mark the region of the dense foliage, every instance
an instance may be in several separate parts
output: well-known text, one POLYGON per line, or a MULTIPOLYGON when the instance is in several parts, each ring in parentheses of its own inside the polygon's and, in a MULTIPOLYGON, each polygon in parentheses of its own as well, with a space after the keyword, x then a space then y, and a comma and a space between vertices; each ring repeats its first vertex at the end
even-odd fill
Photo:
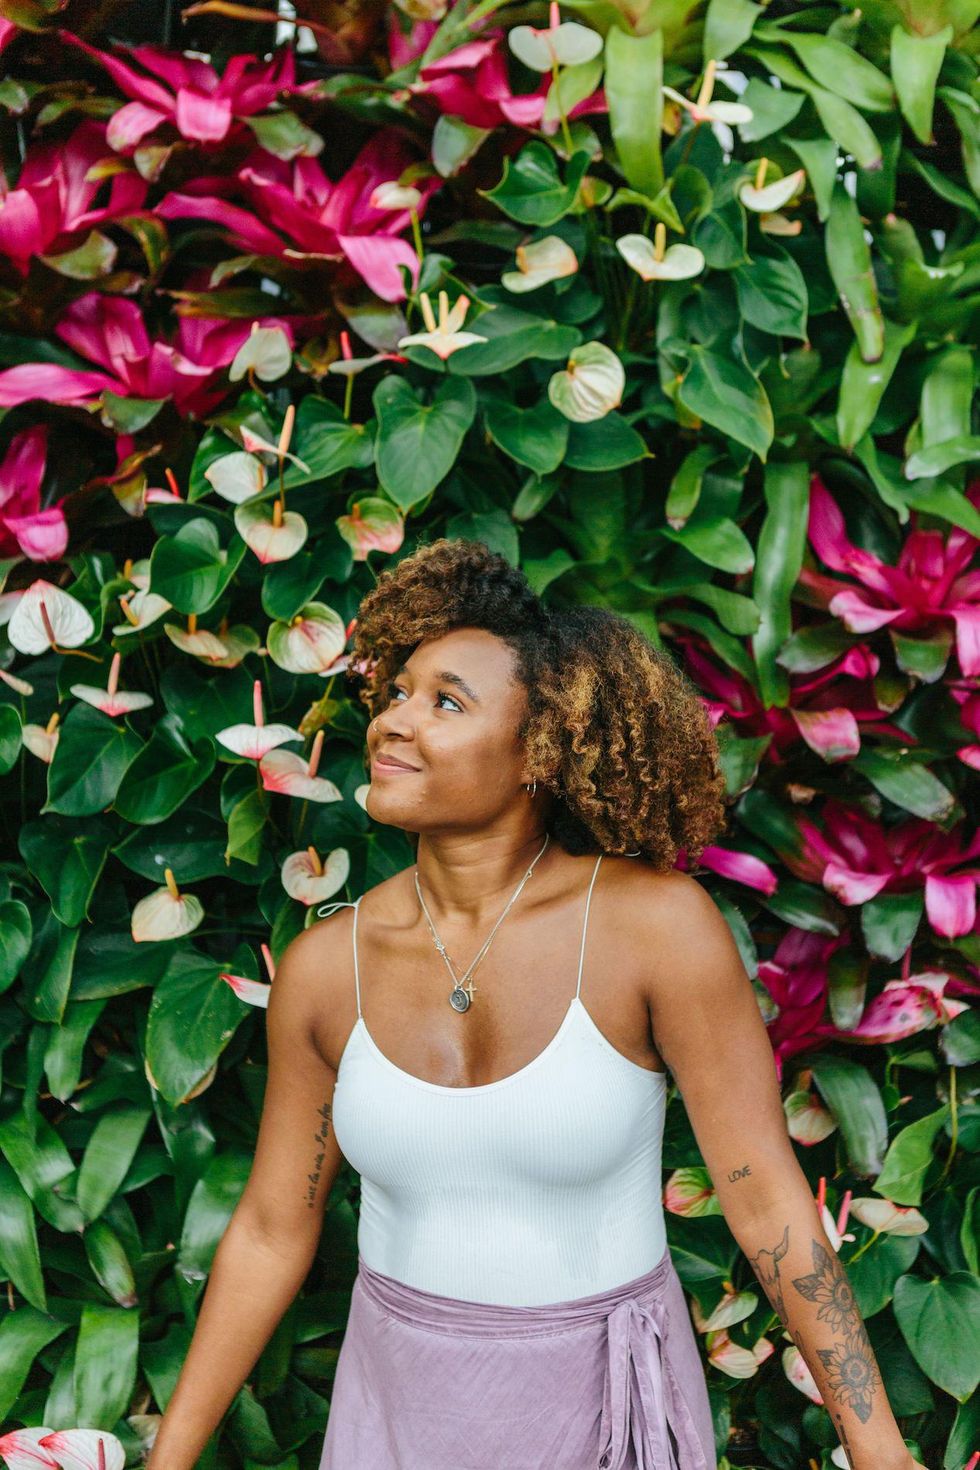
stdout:
MULTIPOLYGON (((0 259, 0 807, 8 847, 0 874, 0 1269, 9 1307, 0 1325, 0 1452, 13 1456, 25 1425, 59 1465, 57 1429, 98 1428, 120 1464, 137 1462, 178 1375, 213 1254, 248 1174, 263 1090, 263 1010, 278 955, 331 895, 353 896, 410 860, 405 835, 373 826, 362 808, 364 712, 345 681, 352 618, 379 568, 436 534, 481 539, 521 566, 548 600, 612 606, 674 655, 702 691, 723 751, 731 820, 696 869, 730 922, 772 1036, 790 1130, 856 1293, 902 1430, 924 1464, 961 1470, 980 1445, 980 1064, 977 783, 980 760, 980 490, 974 392, 980 273, 977 0, 869 0, 860 8, 746 0, 565 0, 564 8, 424 0, 297 3, 302 31, 264 10, 213 0, 191 7, 208 47, 129 45, 106 3, 5 0, 0 259)), ((728 1231, 677 1095, 664 1138, 669 1239, 701 1336, 723 1465, 842 1466, 830 1416, 728 1231)), ((356 1177, 346 1168, 333 1189, 316 1266, 201 1463, 315 1467, 356 1258, 356 1177)))

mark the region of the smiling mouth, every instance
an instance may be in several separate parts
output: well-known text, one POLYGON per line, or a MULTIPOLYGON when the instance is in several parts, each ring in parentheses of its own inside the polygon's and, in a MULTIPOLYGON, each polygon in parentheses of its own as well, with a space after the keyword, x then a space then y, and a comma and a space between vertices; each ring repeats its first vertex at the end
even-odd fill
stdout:
POLYGON ((373 759, 374 766, 387 771, 395 772, 418 773, 418 769, 394 758, 382 756, 375 756, 373 759))

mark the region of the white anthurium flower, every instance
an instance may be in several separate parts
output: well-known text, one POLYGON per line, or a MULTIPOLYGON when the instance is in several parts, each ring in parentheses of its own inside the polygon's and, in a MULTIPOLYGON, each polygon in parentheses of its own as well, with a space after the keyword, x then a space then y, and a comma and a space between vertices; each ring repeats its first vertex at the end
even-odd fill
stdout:
POLYGON ((122 576, 133 583, 137 587, 144 590, 149 588, 150 582, 150 558, 141 558, 134 561, 128 556, 123 563, 122 576))
POLYGON ((289 896, 309 906, 323 902, 331 897, 346 883, 350 869, 349 852, 344 848, 336 848, 329 853, 324 862, 312 845, 306 849, 292 853, 286 858, 281 867, 281 882, 289 896))
POLYGON ((845 1232, 844 1227, 847 1217, 850 1201, 850 1191, 845 1194, 844 1203, 836 1222, 825 1203, 819 1205, 819 1211, 826 1234, 835 1252, 839 1252, 843 1241, 854 1241, 855 1237, 853 1232, 845 1232))
POLYGON ((351 348, 350 335, 347 330, 340 330, 339 339, 342 356, 328 365, 327 371, 334 374, 351 377, 380 362, 388 360, 402 362, 408 360, 396 352, 380 351, 366 357, 355 357, 351 348))
POLYGON ((224 618, 218 630, 217 638, 227 649, 226 656, 209 658, 209 663, 215 667, 233 668, 238 666, 247 654, 258 652, 260 648, 260 640, 258 634, 250 626, 241 624, 229 627, 224 618))
POLYGON ((398 347, 403 348, 410 345, 422 345, 434 352, 440 359, 445 360, 457 350, 488 340, 483 336, 461 330, 469 303, 469 298, 464 295, 459 296, 451 309, 448 305, 448 295, 443 289, 439 294, 439 318, 437 322, 429 296, 426 292, 420 292, 419 301, 426 331, 409 335, 399 340, 398 347))
POLYGON ((370 197, 370 204, 373 209, 395 211, 416 209, 421 202, 422 196, 420 191, 413 186, 403 186, 392 180, 379 184, 373 191, 370 197))
POLYGON ((768 185, 764 182, 769 161, 764 157, 759 160, 754 180, 744 182, 739 189, 739 199, 748 210, 764 215, 769 215, 781 209, 799 192, 806 179, 806 172, 802 167, 768 185))
POLYGON ((106 688, 79 683, 70 686, 70 692, 80 699, 114 718, 151 705, 154 701, 149 694, 133 691, 120 691, 117 686, 121 661, 121 653, 116 651, 112 657, 106 688))
POLYGON ((787 1121, 787 1129, 791 1137, 797 1142, 804 1145, 812 1145, 822 1141, 836 1130, 837 1124, 832 1115, 816 1094, 808 1089, 801 1089, 788 1094, 784 1101, 784 1111, 787 1121))
POLYGON ((579 262, 571 246, 559 236, 550 235, 529 244, 518 246, 516 251, 517 271, 504 273, 501 278, 502 285, 511 292, 520 293, 532 291, 552 281, 575 274, 579 268, 579 262))
POLYGON ((666 226, 660 221, 655 228, 654 241, 639 233, 628 234, 617 239, 616 248, 626 263, 646 281, 660 280, 675 281, 694 277, 705 269, 705 258, 698 248, 679 242, 666 249, 666 226))
POLYGON ((149 626, 172 608, 172 604, 161 596, 139 587, 136 592, 122 596, 118 599, 125 618, 123 623, 115 625, 112 630, 113 634, 119 636, 139 631, 149 626))
POLYGON ((830 1457, 833 1464, 840 1470, 852 1470, 851 1464, 843 1447, 838 1445, 831 1453, 830 1457))
POLYGON ((368 496, 356 502, 348 514, 337 518, 335 524, 342 537, 352 549, 354 561, 365 561, 370 551, 380 551, 389 554, 401 548, 404 537, 404 518, 396 506, 384 498, 368 496))
POLYGON ((438 21, 444 17, 448 9, 449 0, 394 0, 397 8, 414 21, 438 21))
POLYGON ((717 64, 713 59, 707 63, 697 100, 692 100, 667 85, 662 88, 663 93, 687 111, 695 122, 723 123, 732 126, 746 123, 752 120, 753 112, 746 104, 712 100, 717 64))
POLYGON ((278 666, 289 672, 298 674, 325 673, 343 652, 347 641, 347 631, 342 618, 327 604, 315 601, 307 604, 288 622, 278 621, 270 626, 266 639, 269 655, 278 666))
POLYGON ((34 690, 34 686, 27 681, 0 668, 0 679, 16 692, 26 696, 33 694, 34 690))
POLYGON ((212 462, 204 471, 204 477, 218 494, 231 503, 240 504, 250 499, 264 489, 268 478, 266 467, 255 455, 242 450, 236 450, 212 462))
POLYGON ((774 1351, 774 1345, 765 1337, 760 1337, 750 1350, 733 1342, 725 1329, 707 1334, 706 1340, 708 1360, 728 1376, 739 1379, 746 1379, 755 1375, 761 1365, 774 1351))
POLYGON ((858 1197, 851 1200, 850 1212, 856 1219, 876 1232, 903 1236, 923 1234, 929 1229, 928 1221, 916 1208, 898 1205, 885 1198, 871 1197, 858 1197))
POLYGON ((259 762, 270 750, 291 740, 303 741, 304 737, 298 730, 281 723, 266 724, 264 720, 261 679, 256 679, 253 684, 253 724, 239 723, 223 729, 216 734, 215 738, 228 749, 237 754, 259 762))
POLYGON ((47 1429, 19 1430, 4 1437, 0 1451, 9 1470, 41 1470, 41 1466, 56 1465, 63 1470, 108 1470, 122 1470, 126 1462, 125 1450, 119 1438, 109 1431, 80 1428, 53 1431, 47 1429), (25 1436, 37 1436, 32 1442, 25 1436))
POLYGON ((784 1348, 781 1357, 783 1369, 786 1377, 791 1384, 816 1404, 823 1405, 823 1399, 810 1370, 805 1360, 797 1347, 794 1345, 784 1348))
POLYGON ((274 501, 239 505, 234 512, 234 523, 239 534, 263 565, 290 560, 307 541, 308 525, 299 513, 284 510, 282 498, 277 497, 274 501))
POLYGON ((253 321, 250 336, 242 343, 228 369, 230 381, 240 381, 248 371, 264 381, 273 381, 285 375, 292 365, 293 355, 289 339, 281 327, 263 327, 253 321))
POLYGON ((764 232, 775 236, 792 237, 798 236, 802 230, 802 221, 798 219, 791 220, 779 211, 761 215, 759 219, 759 228, 764 232))
POLYGON ((615 353, 601 342, 590 341, 573 349, 565 369, 554 374, 549 381, 548 396, 553 406, 572 422, 591 422, 602 418, 621 402, 625 384, 625 374, 622 363, 615 353))
POLYGON ((559 66, 577 65, 592 60, 601 52, 603 44, 601 36, 593 30, 574 22, 561 23, 557 0, 551 1, 548 27, 539 29, 526 25, 515 26, 508 34, 509 47, 518 59, 531 69, 544 73, 552 72, 559 66))
POLYGON ((22 745, 47 765, 52 762, 57 746, 60 733, 58 729, 59 715, 55 711, 45 727, 32 723, 24 724, 21 731, 22 745))
POLYGON ((306 473, 310 473, 310 467, 302 460, 288 450, 295 418, 295 405, 289 404, 285 412, 283 424, 277 444, 273 444, 255 431, 242 424, 239 429, 243 448, 250 453, 271 455, 275 460, 290 459, 306 473))
POLYGON ((322 728, 316 735, 308 761, 297 753, 281 749, 272 750, 259 761, 259 771, 264 789, 296 798, 324 803, 342 800, 342 793, 333 782, 316 774, 322 750, 324 734, 322 728))
POLYGON ((41 654, 49 649, 74 648, 86 643, 95 633, 94 621, 82 603, 59 587, 39 577, 20 595, 7 626, 8 639, 14 648, 25 654, 41 654))
POLYGON ((172 643, 183 652, 210 662, 228 657, 229 649, 222 639, 209 630, 196 628, 196 614, 188 614, 188 625, 186 629, 176 624, 164 623, 164 631, 172 643))
POLYGON ((354 790, 354 798, 358 805, 366 811, 366 802, 368 794, 370 790, 371 782, 359 784, 354 790))
POLYGON ((11 592, 0 593, 0 627, 8 624, 13 613, 23 595, 23 589, 11 592))
POLYGON ((714 1331, 728 1327, 751 1316, 758 1303, 758 1294, 750 1290, 736 1291, 732 1289, 725 1292, 717 1305, 706 1318, 702 1313, 696 1299, 692 1302, 692 1312, 696 1329, 701 1332, 714 1331))
POLYGON ((200 900, 193 895, 180 893, 171 868, 165 868, 165 885, 139 901, 134 908, 131 918, 131 934, 134 942, 163 941, 179 938, 193 931, 201 923, 204 913, 200 900))

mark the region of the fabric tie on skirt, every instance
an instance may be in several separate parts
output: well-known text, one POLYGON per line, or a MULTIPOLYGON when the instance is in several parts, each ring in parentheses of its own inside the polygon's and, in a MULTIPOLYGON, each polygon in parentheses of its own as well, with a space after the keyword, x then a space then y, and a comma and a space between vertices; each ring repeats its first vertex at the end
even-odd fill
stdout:
POLYGON ((406 1466, 453 1470, 459 1465, 555 1466, 567 1470, 717 1470, 706 1385, 682 1287, 668 1251, 644 1276, 590 1296, 532 1306, 474 1302, 428 1292, 375 1271, 360 1258, 350 1325, 338 1367, 322 1466, 406 1466), (499 1388, 499 1444, 493 1420, 482 1417, 470 1426, 469 1453, 454 1458, 441 1434, 454 1434, 458 1403, 489 1382, 499 1388), (454 1381, 459 1391, 448 1426, 433 1421, 432 1402, 454 1381), (462 1351, 476 1376, 458 1383, 462 1351), (515 1444, 514 1424, 527 1425, 515 1444), (426 1412, 411 1412, 425 1398, 426 1412), (551 1434, 568 1435, 556 1446, 551 1434), (541 1395, 542 1381, 554 1387, 541 1395))

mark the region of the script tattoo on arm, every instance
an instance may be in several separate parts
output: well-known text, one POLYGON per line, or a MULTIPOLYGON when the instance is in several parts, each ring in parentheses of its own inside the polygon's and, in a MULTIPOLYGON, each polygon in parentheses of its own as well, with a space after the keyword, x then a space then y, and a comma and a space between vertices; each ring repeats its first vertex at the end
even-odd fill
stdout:
MULTIPOLYGON (((836 1339, 831 1347, 816 1350, 828 1376, 830 1389, 836 1402, 850 1407, 862 1423, 867 1423, 872 1409, 872 1398, 881 1381, 872 1348, 852 1290, 840 1261, 815 1238, 811 1243, 813 1272, 789 1279, 803 1297, 817 1305, 817 1319, 827 1322, 836 1339)), ((772 1304, 803 1355, 803 1338, 798 1329, 789 1328, 779 1263, 787 1253, 789 1228, 787 1224, 779 1242, 771 1249, 763 1249, 749 1259, 772 1304)), ((843 1447, 849 1448, 841 1413, 827 1405, 835 1422, 843 1447)))
POLYGON ((313 1166, 313 1171, 308 1174, 307 1204, 310 1209, 315 1207, 316 1192, 325 1154, 324 1145, 328 1135, 331 1118, 331 1104, 325 1104, 317 1111, 321 1121, 314 1136, 317 1146, 317 1151, 314 1157, 313 1166))

